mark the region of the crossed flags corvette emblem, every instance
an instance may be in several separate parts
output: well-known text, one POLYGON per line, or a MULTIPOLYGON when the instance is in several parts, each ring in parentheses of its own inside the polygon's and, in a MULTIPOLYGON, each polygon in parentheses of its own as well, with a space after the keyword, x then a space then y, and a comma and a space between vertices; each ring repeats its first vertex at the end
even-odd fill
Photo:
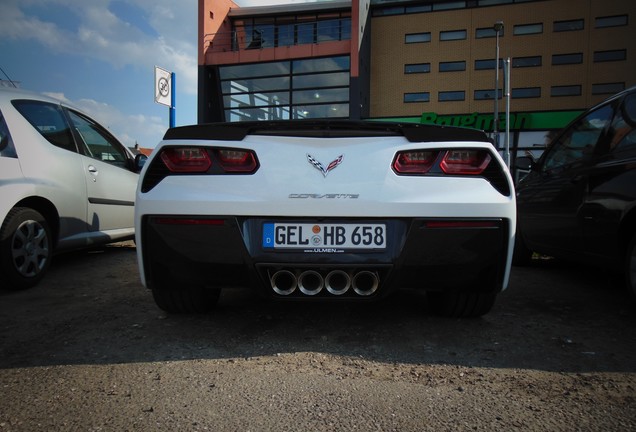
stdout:
POLYGON ((337 167, 342 161, 344 155, 341 155, 337 158, 328 164, 326 168, 323 164, 307 153, 307 158, 310 164, 311 164, 322 173, 325 178, 329 172, 337 167))

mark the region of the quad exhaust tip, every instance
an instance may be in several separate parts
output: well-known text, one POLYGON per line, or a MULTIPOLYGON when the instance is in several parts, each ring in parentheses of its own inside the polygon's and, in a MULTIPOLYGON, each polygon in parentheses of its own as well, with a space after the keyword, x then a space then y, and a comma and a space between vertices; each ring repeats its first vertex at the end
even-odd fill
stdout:
POLYGON ((286 269, 275 271, 270 277, 270 284, 273 291, 280 296, 288 296, 294 293, 298 289, 303 295, 310 296, 318 295, 325 288, 329 294, 336 296, 341 296, 347 293, 351 288, 359 296, 366 297, 375 293, 379 287, 380 279, 377 272, 367 270, 355 271, 333 270, 329 271, 325 277, 319 272, 315 270, 303 270, 294 272, 286 269))

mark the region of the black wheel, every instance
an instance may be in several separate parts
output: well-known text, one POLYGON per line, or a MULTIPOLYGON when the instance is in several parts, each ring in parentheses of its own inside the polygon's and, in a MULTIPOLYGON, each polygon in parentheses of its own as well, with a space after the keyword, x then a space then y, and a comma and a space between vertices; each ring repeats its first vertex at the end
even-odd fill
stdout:
POLYGON ((489 312, 493 306, 496 300, 497 294, 493 293, 465 292, 451 291, 449 292, 431 292, 427 293, 429 304, 434 314, 445 317, 458 318, 470 318, 479 317, 489 312))
POLYGON ((188 287, 176 286, 172 288, 165 287, 163 288, 152 288, 152 292, 154 300, 158 307, 163 310, 170 313, 208 313, 213 309, 218 301, 221 290, 217 288, 197 287, 188 287))
POLYGON ((629 293, 634 301, 636 301, 636 234, 633 234, 628 246, 626 253, 625 266, 625 279, 627 288, 629 293))
POLYGON ((8 289, 24 289, 36 285, 44 275, 50 264, 52 253, 52 242, 51 233, 47 222, 40 213, 30 208, 16 207, 9 212, 0 230, 0 267, 8 283, 8 289))

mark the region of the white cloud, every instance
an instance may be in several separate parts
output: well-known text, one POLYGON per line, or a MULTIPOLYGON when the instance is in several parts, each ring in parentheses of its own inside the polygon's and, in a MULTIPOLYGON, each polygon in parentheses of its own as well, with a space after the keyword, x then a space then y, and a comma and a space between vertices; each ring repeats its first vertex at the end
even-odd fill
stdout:
POLYGON ((0 38, 33 40, 57 52, 68 53, 82 57, 95 58, 119 68, 129 65, 146 70, 152 70, 155 64, 178 73, 180 89, 188 94, 197 94, 197 0, 190 0, 186 2, 175 2, 171 0, 130 0, 130 3, 143 10, 151 27, 161 36, 150 35, 128 22, 122 20, 109 10, 109 0, 76 1, 72 0, 3 0, 0 16, 0 38), (52 7, 56 6, 67 7, 79 18, 79 27, 73 31, 63 29, 55 24, 24 12, 43 6, 52 7))

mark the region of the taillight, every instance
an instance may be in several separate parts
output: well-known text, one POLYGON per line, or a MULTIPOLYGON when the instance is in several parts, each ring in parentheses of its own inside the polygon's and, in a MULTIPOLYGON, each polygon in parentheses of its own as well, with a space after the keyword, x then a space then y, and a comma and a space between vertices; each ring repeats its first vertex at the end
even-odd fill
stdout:
POLYGON ((395 171, 400 174, 423 174, 428 172, 432 167, 437 159, 438 151, 425 151, 419 150, 417 151, 411 151, 399 152, 396 156, 393 165, 395 171))
POLYGON ((392 163, 393 170, 397 175, 410 176, 478 176, 488 181, 500 193, 505 196, 510 196, 512 191, 509 180, 504 169, 496 160, 487 148, 463 148, 441 149, 422 149, 406 150, 397 152, 392 163))
POLYGON ((253 152, 248 150, 230 149, 217 149, 217 156, 221 165, 225 171, 230 172, 247 172, 245 173, 253 172, 257 166, 256 158, 253 152))
POLYGON ((174 173, 205 173, 212 174, 235 173, 252 173, 256 171, 258 164, 255 153, 250 150, 223 148, 187 147, 168 147, 163 150, 161 154, 161 158, 168 170, 174 173))
POLYGON ((180 147, 178 148, 168 148, 163 150, 161 154, 161 159, 169 170, 173 172, 186 172, 190 173, 205 172, 211 167, 211 161, 205 149, 196 147, 180 147))
POLYGON ((480 175, 486 168, 491 160, 490 154, 484 150, 471 150, 462 149, 458 150, 450 150, 446 152, 440 164, 440 167, 444 173, 448 174, 471 175, 480 175))

